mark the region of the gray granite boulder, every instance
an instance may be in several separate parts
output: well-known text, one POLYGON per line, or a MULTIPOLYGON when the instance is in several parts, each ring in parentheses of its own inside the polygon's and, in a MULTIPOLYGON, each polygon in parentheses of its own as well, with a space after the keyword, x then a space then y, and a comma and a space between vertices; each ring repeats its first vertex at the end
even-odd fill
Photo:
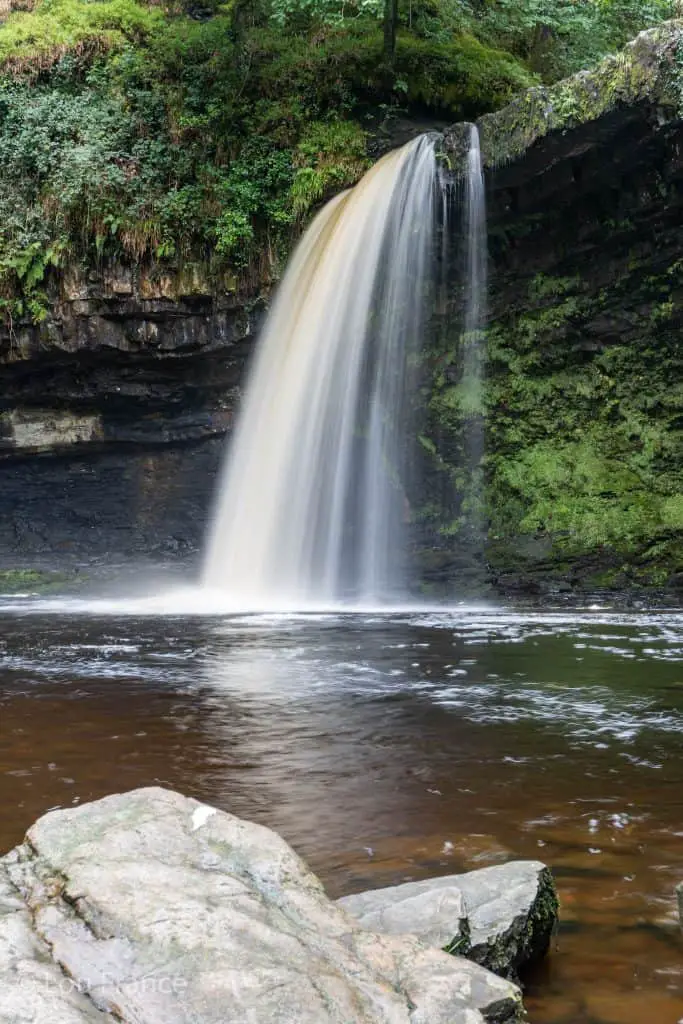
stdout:
POLYGON ((342 898, 337 904, 357 918, 363 928, 393 934, 415 934, 429 945, 464 955, 492 971, 506 977, 516 977, 521 967, 541 957, 547 952, 557 919, 558 903, 553 881, 549 871, 542 863, 534 861, 516 861, 466 873, 370 891, 342 898))
POLYGON ((78 985, 62 972, 61 968, 50 956, 48 947, 38 940, 32 929, 31 915, 9 880, 0 862, 0 1022, 11 1024, 34 1022, 38 1024, 101 1024, 112 1019, 107 1015, 99 1012, 89 1000, 79 992, 78 985))
POLYGON ((129 1024, 481 1024, 485 1021, 512 1024, 522 1019, 521 995, 515 985, 460 957, 451 957, 410 935, 381 935, 368 931, 326 896, 321 883, 277 834, 166 790, 148 789, 111 797, 78 808, 48 813, 29 830, 24 844, 0 861, 0 1023, 87 1024, 114 1020, 129 1024))

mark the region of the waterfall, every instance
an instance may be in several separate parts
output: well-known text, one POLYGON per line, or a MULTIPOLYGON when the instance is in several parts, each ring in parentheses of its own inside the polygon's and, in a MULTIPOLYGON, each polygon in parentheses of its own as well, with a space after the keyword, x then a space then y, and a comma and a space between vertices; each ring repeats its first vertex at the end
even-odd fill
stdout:
POLYGON ((466 246, 464 327, 462 369, 462 403, 465 431, 464 440, 466 467, 471 482, 468 500, 467 519, 471 539, 477 547, 481 547, 484 533, 482 463, 484 451, 484 430, 485 418, 483 386, 485 347, 485 326, 487 310, 487 233, 485 183, 478 127, 472 123, 469 127, 469 142, 465 180, 464 214, 466 246))
POLYGON ((465 368, 476 382, 481 386, 482 348, 482 333, 486 312, 487 284, 487 234, 485 184, 478 128, 473 123, 470 127, 470 142, 467 159, 466 202, 466 224, 467 246, 465 331, 470 343, 467 347, 468 357, 465 368))
POLYGON ((405 595, 407 576, 403 536, 407 502, 404 488, 405 458, 411 435, 410 401, 430 284, 433 239, 438 206, 438 180, 433 138, 423 136, 380 160, 354 189, 330 201, 307 230, 284 277, 260 341, 224 469, 203 571, 203 586, 223 591, 237 606, 254 610, 335 604, 339 602, 378 603, 405 595))

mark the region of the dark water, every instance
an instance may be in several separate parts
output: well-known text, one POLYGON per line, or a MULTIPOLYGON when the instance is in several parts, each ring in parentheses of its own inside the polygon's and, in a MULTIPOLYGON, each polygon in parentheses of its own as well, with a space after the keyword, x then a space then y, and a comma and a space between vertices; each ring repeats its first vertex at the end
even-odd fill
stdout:
POLYGON ((161 783, 278 829, 308 861, 334 895, 518 857, 541 858, 554 868, 562 900, 562 927, 550 959, 528 985, 527 1004, 532 1024, 675 1024, 683 1019, 683 945, 676 923, 673 890, 683 875, 683 618, 682 614, 625 615, 599 611, 547 614, 482 611, 443 613, 217 617, 141 615, 117 604, 88 615, 81 608, 17 603, 0 611, 0 849, 9 849, 38 814, 137 786, 161 783))

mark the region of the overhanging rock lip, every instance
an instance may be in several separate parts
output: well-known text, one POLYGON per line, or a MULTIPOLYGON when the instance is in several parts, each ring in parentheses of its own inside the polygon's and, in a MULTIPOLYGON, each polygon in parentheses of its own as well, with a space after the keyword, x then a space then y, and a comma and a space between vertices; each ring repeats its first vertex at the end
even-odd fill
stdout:
MULTIPOLYGON (((540 173, 560 159, 577 156, 588 149, 607 141, 628 122, 648 119, 655 127, 680 119, 683 105, 683 88, 677 81, 676 70, 679 61, 683 62, 683 20, 673 20, 640 34, 619 53, 605 58, 593 71, 583 71, 552 86, 535 86, 517 96, 499 111, 483 116, 476 123, 479 130, 484 167, 497 171, 495 184, 507 186, 515 183, 515 165, 523 160, 526 168, 525 178, 530 177, 528 163, 533 158, 531 174, 540 173)), ((444 147, 456 170, 466 150, 467 125, 456 124, 445 130, 444 147)))

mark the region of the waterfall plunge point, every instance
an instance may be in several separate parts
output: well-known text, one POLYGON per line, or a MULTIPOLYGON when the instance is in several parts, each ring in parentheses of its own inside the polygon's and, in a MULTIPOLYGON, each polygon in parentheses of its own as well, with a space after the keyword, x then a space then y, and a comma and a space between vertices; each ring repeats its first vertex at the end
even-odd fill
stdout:
POLYGON ((257 348, 239 418, 228 451, 203 567, 202 586, 225 596, 237 608, 258 611, 404 603, 409 599, 409 575, 403 534, 407 500, 404 487, 412 427, 411 405, 433 274, 432 258, 441 189, 433 137, 423 136, 378 161, 356 187, 329 202, 306 231, 285 274, 257 348))

